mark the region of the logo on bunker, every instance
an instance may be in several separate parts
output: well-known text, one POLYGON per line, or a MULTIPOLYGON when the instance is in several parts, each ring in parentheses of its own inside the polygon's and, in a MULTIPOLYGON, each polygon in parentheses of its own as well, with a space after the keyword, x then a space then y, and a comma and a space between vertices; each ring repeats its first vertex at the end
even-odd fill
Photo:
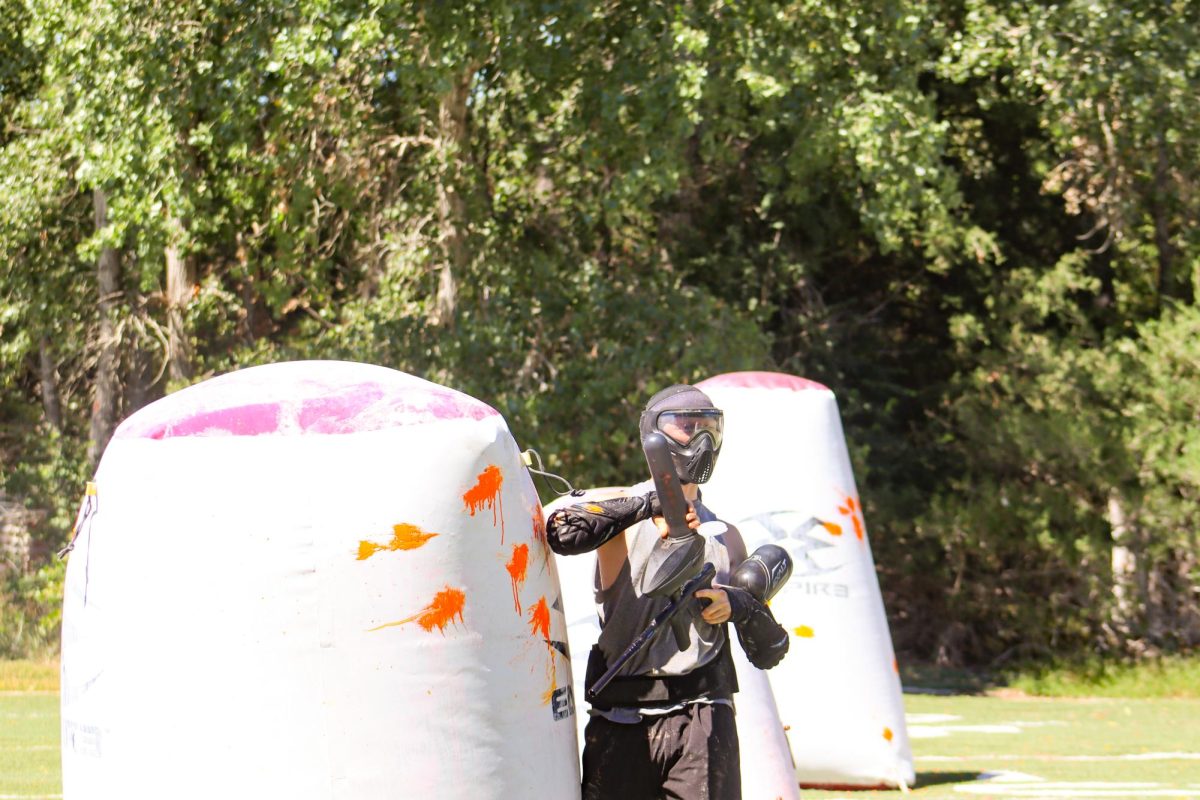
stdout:
POLYGON ((796 511, 779 511, 758 514, 736 522, 738 527, 745 532, 746 541, 761 541, 765 538, 769 541, 783 547, 793 560, 793 578, 812 577, 834 572, 846 565, 836 545, 811 535, 814 529, 824 527, 825 522, 815 517, 796 511), (755 525, 765 531, 766 537, 756 535, 755 525))
POLYGON ((564 719, 574 715, 575 711, 573 696, 572 687, 568 686, 563 686, 555 689, 552 695, 550 703, 553 717, 556 721, 564 719))

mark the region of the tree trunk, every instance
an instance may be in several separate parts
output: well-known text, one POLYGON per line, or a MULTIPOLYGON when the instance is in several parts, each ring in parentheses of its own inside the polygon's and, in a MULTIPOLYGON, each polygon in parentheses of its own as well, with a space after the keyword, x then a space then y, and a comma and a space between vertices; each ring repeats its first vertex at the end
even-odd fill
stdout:
POLYGON ((131 414, 163 396, 162 380, 156 381, 160 364, 155 357, 155 351, 139 345, 129 354, 128 373, 123 407, 131 414))
POLYGON ((62 432, 62 420, 61 407, 58 390, 58 382, 57 371, 50 345, 49 337, 44 334, 39 339, 39 380, 44 412, 47 422, 57 431, 62 432))
POLYGON ((184 231, 181 221, 172 215, 167 220, 169 242, 165 252, 168 337, 168 377, 171 382, 187 382, 193 375, 193 356, 185 320, 185 310, 191 298, 194 280, 190 260, 182 254, 180 246, 184 231))
POLYGON ((1138 596, 1138 555, 1131 546, 1132 532, 1121 500, 1115 490, 1109 493, 1107 504, 1107 515, 1112 538, 1111 557, 1113 607, 1113 628, 1123 637, 1131 637, 1139 607, 1138 596))
MULTIPOLYGON (((116 316, 120 287, 120 263, 118 251, 106 246, 101 252, 97 264, 99 326, 96 347, 98 355, 94 384, 94 395, 91 419, 88 459, 95 467, 115 428, 119 413, 119 343, 117 339, 116 316)), ((103 190, 95 189, 93 193, 94 220, 97 231, 107 226, 107 199, 103 190)))
POLYGON ((441 100, 438 117, 438 152, 442 168, 438 189, 438 214, 443 255, 432 321, 436 324, 452 324, 457 303, 457 284, 469 261, 467 234, 467 212, 462 193, 465 171, 462 167, 469 140, 467 101, 471 84, 477 67, 471 64, 461 72, 451 89, 441 100))
POLYGON ((1168 202, 1171 196, 1169 159, 1164 133, 1160 130, 1157 138, 1154 183, 1151 193, 1150 209, 1154 227, 1154 235, 1158 265, 1157 297, 1160 308, 1164 298, 1173 295, 1174 284, 1173 275, 1174 248, 1171 243, 1168 202))

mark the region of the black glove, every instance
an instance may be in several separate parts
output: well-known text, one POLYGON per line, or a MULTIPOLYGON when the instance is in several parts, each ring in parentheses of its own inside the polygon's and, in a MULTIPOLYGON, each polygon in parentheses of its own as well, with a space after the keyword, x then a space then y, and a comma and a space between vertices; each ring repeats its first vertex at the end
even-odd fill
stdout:
POLYGON ((732 586, 720 586, 727 594, 731 607, 731 619, 737 632, 739 640, 748 659, 755 667, 765 670, 773 667, 781 661, 789 649, 790 639, 786 630, 775 619, 769 608, 747 590, 732 586))
POLYGON ((596 549, 632 525, 655 516, 661 516, 662 512, 656 492, 652 491, 645 495, 620 497, 599 501, 583 501, 555 511, 547 521, 547 537, 551 550, 562 555, 574 555, 589 552, 596 549))

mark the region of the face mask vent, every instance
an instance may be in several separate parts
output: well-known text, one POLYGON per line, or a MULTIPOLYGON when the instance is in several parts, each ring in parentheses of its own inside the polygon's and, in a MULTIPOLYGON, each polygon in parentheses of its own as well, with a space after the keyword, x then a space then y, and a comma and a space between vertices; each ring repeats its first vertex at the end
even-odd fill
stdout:
POLYGON ((715 456, 711 446, 711 442, 706 439, 696 454, 676 460, 676 465, 680 472, 683 480, 692 483, 701 484, 709 481, 715 466, 715 456))

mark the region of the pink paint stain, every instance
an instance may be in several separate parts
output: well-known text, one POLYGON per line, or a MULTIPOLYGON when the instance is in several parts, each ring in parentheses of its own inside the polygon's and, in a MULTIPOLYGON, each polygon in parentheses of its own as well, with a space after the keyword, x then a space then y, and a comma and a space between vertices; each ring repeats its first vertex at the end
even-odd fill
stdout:
POLYGON ((207 380, 157 401, 125 420, 113 437, 119 439, 142 438, 159 439, 179 437, 344 434, 385 429, 449 419, 482 419, 499 415, 493 408, 464 394, 397 371, 376 366, 346 362, 313 361, 283 363, 250 368, 207 380))
POLYGON ((703 390, 714 388, 746 388, 779 389, 793 391, 818 390, 829 391, 827 387, 817 382, 796 376, 782 373, 761 371, 745 371, 718 375, 698 383, 697 387, 703 390))

